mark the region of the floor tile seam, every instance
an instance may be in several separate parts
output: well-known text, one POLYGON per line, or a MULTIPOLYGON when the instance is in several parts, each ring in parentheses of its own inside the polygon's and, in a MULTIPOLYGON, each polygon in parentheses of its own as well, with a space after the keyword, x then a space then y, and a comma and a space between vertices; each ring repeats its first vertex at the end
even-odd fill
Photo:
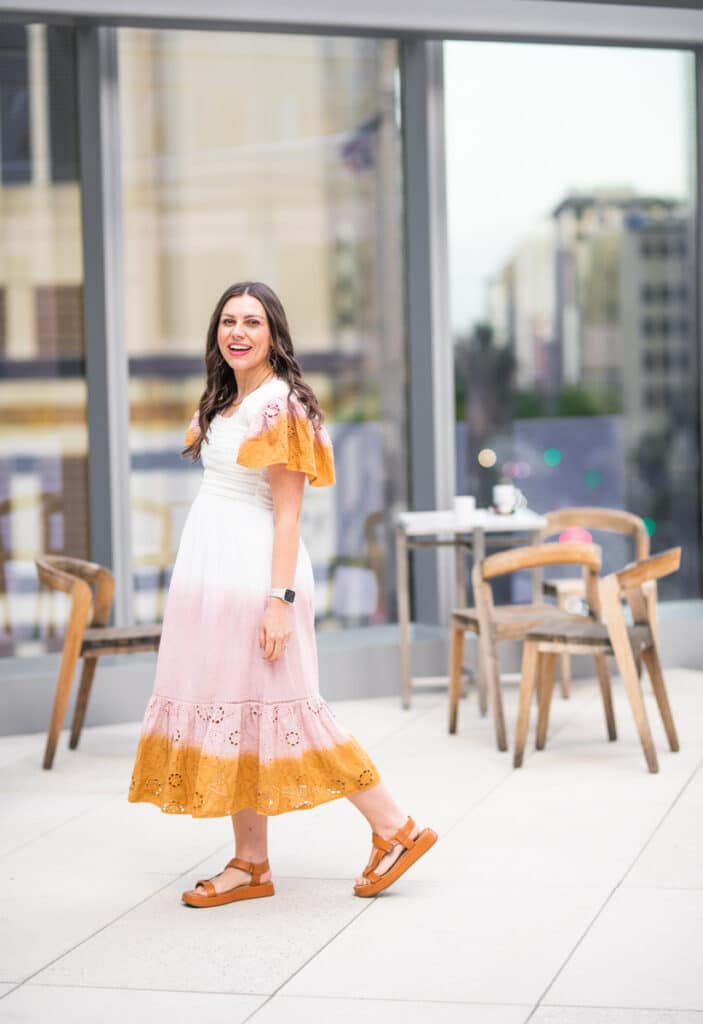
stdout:
POLYGON ((605 1004, 575 1003, 544 1003, 543 1006, 548 1008, 569 1009, 621 1010, 643 1012, 694 1013, 701 1015, 703 1018, 703 1010, 699 1007, 695 1008, 691 1008, 652 1006, 638 1006, 615 1004, 611 1003, 605 1004))
MULTIPOLYGON (((420 998, 404 999, 398 997, 380 996, 304 994, 290 993, 292 994, 276 995, 280 999, 312 999, 320 1001, 341 1000, 360 1003, 369 1002, 384 1002, 396 1004, 429 1004, 494 1007, 521 1007, 528 1008, 530 1004, 524 1001, 518 1002, 506 1001, 494 1002, 460 999, 424 999, 420 998)), ((274 998, 273 994, 270 998, 274 998)))
POLYGON ((0 855, 0 864, 7 858, 12 856, 29 846, 47 837, 57 830, 70 824, 94 810, 95 806, 104 802, 104 798, 98 797, 93 805, 53 826, 44 832, 0 855))
MULTIPOLYGON (((195 862, 190 869, 171 878, 162 885, 148 894, 84 937, 32 972, 19 983, 10 991, 16 991, 16 989, 25 985, 33 979, 56 964, 82 946, 93 939, 157 895, 172 886, 177 879, 188 873, 195 873, 199 865, 209 858, 205 857, 195 862)), ((9 992, 0 998, 5 998, 9 992)))
MULTIPOLYGON (((703 758, 701 758, 689 776, 684 782, 676 795, 665 811, 657 824, 645 842, 634 860, 627 870, 623 878, 619 884, 621 885, 632 871, 653 840, 665 823, 695 778, 703 770, 703 758)), ((632 886, 632 888, 637 888, 637 886, 632 886)))
POLYGON ((240 1024, 247 1024, 266 1006, 270 1003, 281 990, 285 986, 317 957, 325 949, 364 914, 368 912, 376 901, 376 898, 371 898, 340 928, 329 938, 325 941, 276 988, 261 1005, 243 1020, 240 1024))
MULTIPOLYGON (((116 985, 74 984, 55 982, 19 982, 17 987, 26 984, 29 989, 48 988, 73 989, 103 991, 124 991, 150 993, 178 994, 191 993, 196 995, 261 998, 268 1001, 274 997, 273 993, 226 990, 184 989, 162 988, 147 988, 125 984, 116 985)), ((464 999, 405 999, 390 997, 360 996, 334 996, 309 994, 276 995, 281 999, 314 999, 321 1002, 341 999, 360 1003, 367 1002, 381 1002, 407 1004, 429 1004, 498 1007, 529 1007, 529 1003, 508 1001, 504 1000, 499 1003, 464 999)), ((263 1007, 257 1007, 255 1012, 263 1007)))
POLYGON ((155 987, 132 986, 128 984, 110 985, 68 983, 59 981, 53 982, 25 981, 18 983, 17 987, 24 986, 30 989, 48 988, 89 990, 102 991, 123 991, 152 993, 179 994, 192 993, 196 995, 206 995, 239 996, 264 999, 270 994, 266 992, 256 992, 228 990, 190 989, 155 987))
POLYGON ((636 854, 631 862, 591 919, 539 997, 524 1024, 529 1024, 537 1010, 543 1005, 550 1005, 544 1002, 545 998, 585 940, 606 908, 623 885, 625 880, 655 836, 703 764, 702 758, 689 777, 685 781, 676 795, 636 854))
MULTIPOLYGON (((457 819, 454 823, 441 834, 440 838, 444 839, 456 828, 465 822, 476 809, 493 795, 504 784, 515 777, 516 771, 522 771, 522 769, 515 769, 510 760, 510 749, 506 753, 509 763, 505 773, 481 795, 475 799, 457 819)), ((553 731, 552 735, 557 735, 573 721, 578 715, 577 709, 559 726, 553 731)), ((537 754, 544 752, 534 749, 525 750, 524 761, 529 760, 537 754)), ((592 695, 586 703, 586 708, 596 702, 596 695, 592 695)), ((490 716, 486 715, 487 721, 490 716)))

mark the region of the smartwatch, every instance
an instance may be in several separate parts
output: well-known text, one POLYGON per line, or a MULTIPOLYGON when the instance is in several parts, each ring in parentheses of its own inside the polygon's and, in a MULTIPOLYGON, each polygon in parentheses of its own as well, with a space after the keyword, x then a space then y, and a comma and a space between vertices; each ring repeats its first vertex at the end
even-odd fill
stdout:
POLYGON ((295 599, 295 591, 289 588, 272 588, 269 595, 278 598, 289 604, 293 604, 295 599))

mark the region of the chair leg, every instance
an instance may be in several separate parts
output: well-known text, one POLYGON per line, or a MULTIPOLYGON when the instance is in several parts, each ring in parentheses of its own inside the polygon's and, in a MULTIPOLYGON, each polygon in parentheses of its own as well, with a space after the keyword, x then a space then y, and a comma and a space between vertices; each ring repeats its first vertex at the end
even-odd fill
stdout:
POLYGON ((499 750, 504 751, 508 749, 500 679, 500 666, 495 650, 494 641, 487 630, 481 629, 479 635, 479 649, 480 667, 490 691, 490 695, 497 746, 499 750))
POLYGON ((84 721, 98 659, 85 657, 83 665, 79 689, 74 710, 71 732, 69 742, 69 749, 75 749, 78 745, 84 721))
POLYGON ((539 650, 537 643, 526 640, 524 644, 520 685, 518 715, 516 729, 513 762, 513 767, 518 768, 522 765, 524 752, 529 726, 530 708, 538 670, 539 650))
POLYGON ((476 635, 476 642, 475 647, 476 655, 476 675, 479 710, 482 717, 486 716, 488 709, 488 688, 486 671, 482 661, 482 657, 480 641, 480 637, 476 635))
POLYGON ((461 678, 464 643, 464 629, 459 623, 453 622, 451 630, 450 645, 449 680, 449 734, 455 734, 457 729, 458 708, 461 690, 461 678))
POLYGON ((658 654, 656 647, 652 646, 642 652, 642 660, 646 666, 665 729, 670 748, 674 752, 679 751, 680 747, 664 681, 658 654))
POLYGON ((503 704, 499 662, 496 657, 492 657, 488 663, 489 681, 497 746, 500 751, 507 751, 508 746, 503 704))
POLYGON ((617 732, 612 695, 610 673, 606 654, 599 654, 594 656, 598 680, 605 714, 608 737, 611 742, 617 740, 617 732))
POLYGON ((546 652, 539 658, 539 701, 538 720, 536 734, 536 749, 540 750, 544 749, 546 740, 551 702, 555 681, 557 654, 552 652, 546 652))
POLYGON ((610 577, 606 577, 601 586, 602 607, 618 669, 631 707, 648 767, 651 773, 658 773, 658 762, 645 707, 634 658, 620 600, 619 590, 615 581, 610 582, 610 577))
POLYGON ((50 769, 52 766, 56 748, 65 716, 78 657, 78 652, 74 652, 65 647, 58 676, 50 722, 48 729, 43 764, 43 769, 50 769))
POLYGON ((561 691, 563 699, 569 699, 571 694, 571 659, 569 653, 563 653, 560 657, 561 691))

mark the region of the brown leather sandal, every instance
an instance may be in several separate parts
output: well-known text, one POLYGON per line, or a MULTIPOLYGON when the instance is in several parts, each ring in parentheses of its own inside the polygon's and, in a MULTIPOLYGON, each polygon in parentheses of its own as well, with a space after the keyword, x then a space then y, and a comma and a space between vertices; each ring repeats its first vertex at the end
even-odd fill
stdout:
POLYGON ((374 850, 370 864, 363 872, 363 877, 369 879, 367 883, 354 885, 354 891, 357 896, 366 897, 374 896, 388 887, 406 872, 408 868, 433 846, 439 836, 431 829, 426 827, 413 840, 410 836, 416 824, 410 816, 404 825, 388 841, 375 833, 371 834, 374 850), (400 843, 405 849, 385 873, 378 875, 375 870, 384 856, 400 843))
POLYGON ((217 906, 241 900, 272 896, 275 890, 272 881, 264 882, 260 881, 262 874, 269 870, 269 864, 268 860, 259 863, 247 862, 235 857, 229 861, 225 867, 232 867, 240 869, 251 874, 251 884, 244 883, 219 893, 211 881, 207 880, 199 880, 193 890, 185 891, 182 895, 183 902, 192 907, 206 907, 217 906), (202 886, 206 891, 207 895, 194 891, 198 886, 202 886))

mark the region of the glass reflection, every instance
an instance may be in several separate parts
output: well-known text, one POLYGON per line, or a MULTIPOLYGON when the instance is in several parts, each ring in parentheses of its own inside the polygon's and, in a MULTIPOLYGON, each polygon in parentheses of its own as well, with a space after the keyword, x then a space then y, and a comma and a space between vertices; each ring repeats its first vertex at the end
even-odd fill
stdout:
POLYGON ((120 91, 132 450, 132 527, 137 619, 159 619, 183 518, 198 487, 202 470, 180 459, 183 434, 202 390, 205 328, 213 305, 223 288, 237 279, 261 279, 275 287, 289 313, 297 354, 324 407, 335 448, 339 483, 333 490, 308 491, 303 528, 317 578, 317 615, 327 625, 384 623, 392 614, 392 576, 387 561, 392 510, 406 499, 405 441, 405 360, 403 347, 399 153, 396 94, 397 51, 392 41, 124 29, 119 32, 120 91))
MULTIPOLYGON (((664 596, 695 597, 700 589, 700 515, 697 354, 694 330, 693 194, 688 175, 693 138, 688 128, 693 84, 693 57, 687 53, 504 44, 463 43, 446 45, 448 169, 457 396, 458 488, 489 504, 493 483, 514 481, 539 512, 572 504, 627 508, 646 519, 654 551, 683 543, 682 570, 661 585, 664 596), (486 449, 497 453, 493 465, 485 458, 486 449)), ((632 555, 617 539, 606 540, 605 565, 615 567, 632 555)))
POLYGON ((34 559, 44 553, 89 557, 86 404, 84 361, 80 195, 76 141, 74 31, 64 27, 0 25, 0 346, 0 653, 25 655, 59 648, 68 608, 66 595, 39 590, 34 559))

